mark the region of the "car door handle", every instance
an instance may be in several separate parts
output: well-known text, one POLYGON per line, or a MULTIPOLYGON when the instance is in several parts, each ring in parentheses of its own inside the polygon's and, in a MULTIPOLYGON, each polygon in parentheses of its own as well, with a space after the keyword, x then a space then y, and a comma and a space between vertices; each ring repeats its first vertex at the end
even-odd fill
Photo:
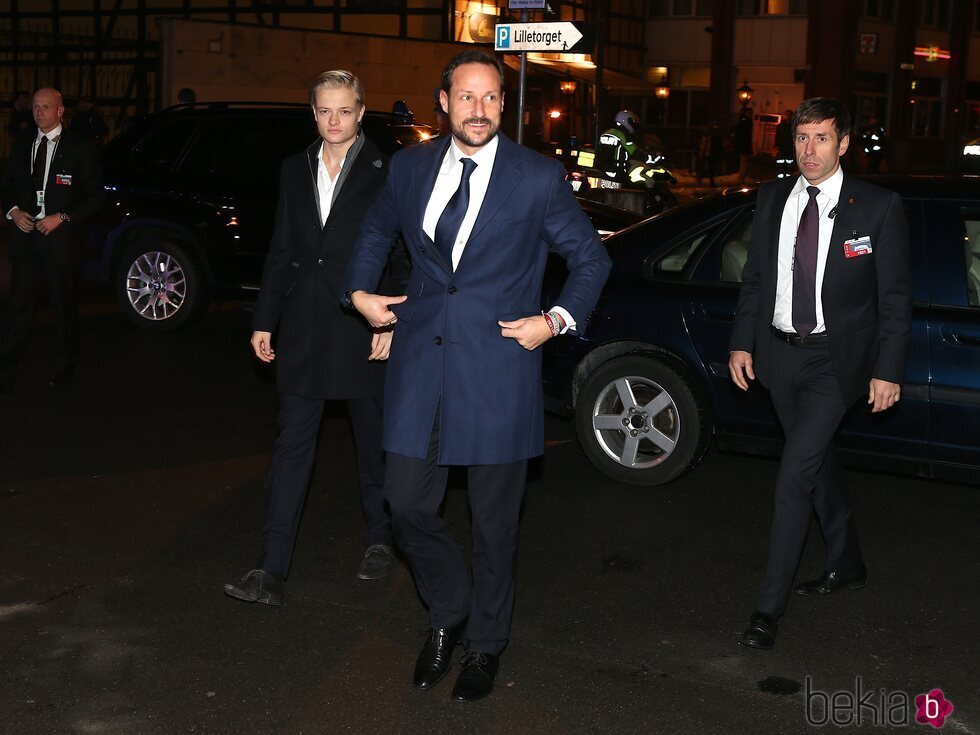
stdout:
POLYGON ((719 321, 734 321, 735 313, 733 308, 729 309, 717 306, 708 306, 697 301, 693 305, 694 314, 702 318, 719 321))
POLYGON ((980 347, 980 330, 965 328, 955 328, 944 326, 940 328, 940 334, 943 340, 947 342, 953 342, 967 346, 976 346, 980 347))

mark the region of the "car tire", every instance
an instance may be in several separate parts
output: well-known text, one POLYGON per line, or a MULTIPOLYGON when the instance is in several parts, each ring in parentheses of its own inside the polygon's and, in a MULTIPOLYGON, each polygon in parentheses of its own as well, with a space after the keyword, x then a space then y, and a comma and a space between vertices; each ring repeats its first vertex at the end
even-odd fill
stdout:
POLYGON ((615 359, 603 364, 585 380, 575 405, 575 422, 580 443, 589 460, 604 474, 615 480, 635 485, 652 486, 667 483, 693 467, 704 454, 711 432, 711 421, 706 399, 702 398, 691 375, 659 358, 635 355, 615 359))
POLYGON ((185 248, 167 240, 148 240, 133 244, 124 251, 116 272, 116 291, 119 302, 126 316, 139 328, 150 331, 170 331, 185 325, 201 312, 206 304, 201 268, 185 248))

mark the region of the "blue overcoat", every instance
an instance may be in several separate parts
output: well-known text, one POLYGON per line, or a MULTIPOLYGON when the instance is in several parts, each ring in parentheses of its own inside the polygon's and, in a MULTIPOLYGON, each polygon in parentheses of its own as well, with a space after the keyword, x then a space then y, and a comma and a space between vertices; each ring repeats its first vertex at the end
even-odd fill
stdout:
POLYGON ((345 291, 373 291, 396 242, 402 237, 412 263, 404 303, 393 307, 397 317, 385 386, 384 450, 424 459, 437 409, 440 413, 440 465, 506 464, 543 453, 543 404, 540 348, 528 352, 513 339, 503 337, 497 323, 540 314, 542 281, 550 247, 565 259, 570 273, 556 304, 568 310, 582 330, 594 307, 610 269, 610 260, 593 226, 576 202, 560 164, 500 136, 487 194, 455 273, 423 231, 423 216, 450 139, 407 148, 393 156, 385 189, 366 214, 345 275, 345 291))

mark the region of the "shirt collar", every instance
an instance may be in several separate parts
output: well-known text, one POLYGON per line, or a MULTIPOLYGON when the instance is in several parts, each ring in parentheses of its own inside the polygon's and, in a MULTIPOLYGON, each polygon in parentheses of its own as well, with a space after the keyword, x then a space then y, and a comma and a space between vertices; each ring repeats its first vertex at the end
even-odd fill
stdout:
MULTIPOLYGON (((323 149, 325 144, 321 139, 321 142, 317 152, 318 170, 326 173, 326 165, 323 160, 323 149)), ((340 165, 340 170, 342 170, 350 153, 350 147, 340 165)))
POLYGON ((63 131, 63 125, 59 124, 53 129, 47 133, 43 133, 39 128, 36 140, 39 140, 43 137, 53 140, 61 135, 63 131))
POLYGON ((458 163, 461 158, 466 157, 471 159, 476 163, 478 167, 485 166, 491 168, 494 161, 499 139, 498 135, 494 135, 494 137, 485 145, 472 155, 467 155, 462 152, 457 145, 455 139, 452 139, 447 156, 446 161, 448 168, 452 168, 458 163))
MULTIPOLYGON (((839 200, 843 179, 843 172, 841 166, 838 164, 836 171, 826 180, 819 185, 820 194, 825 195, 832 201, 835 202, 839 200)), ((798 178, 790 196, 800 195, 806 193, 806 188, 811 185, 801 174, 798 178)))

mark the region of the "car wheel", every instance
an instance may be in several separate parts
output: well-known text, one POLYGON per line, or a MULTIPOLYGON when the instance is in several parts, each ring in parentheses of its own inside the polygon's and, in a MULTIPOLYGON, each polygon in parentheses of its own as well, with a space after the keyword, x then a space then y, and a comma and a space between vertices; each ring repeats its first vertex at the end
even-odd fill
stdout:
POLYGON ((117 297, 128 318, 140 328, 157 331, 166 331, 178 328, 193 318, 205 304, 200 268, 185 249, 169 241, 157 240, 137 243, 126 250, 119 264, 116 279, 117 297))
POLYGON ((651 486, 666 483, 690 469, 703 456, 710 434, 710 417, 705 401, 699 398, 692 379, 660 359, 642 356, 616 358, 600 366, 584 383, 576 403, 576 426, 580 442, 590 461, 602 472, 613 479, 631 484, 651 486))

